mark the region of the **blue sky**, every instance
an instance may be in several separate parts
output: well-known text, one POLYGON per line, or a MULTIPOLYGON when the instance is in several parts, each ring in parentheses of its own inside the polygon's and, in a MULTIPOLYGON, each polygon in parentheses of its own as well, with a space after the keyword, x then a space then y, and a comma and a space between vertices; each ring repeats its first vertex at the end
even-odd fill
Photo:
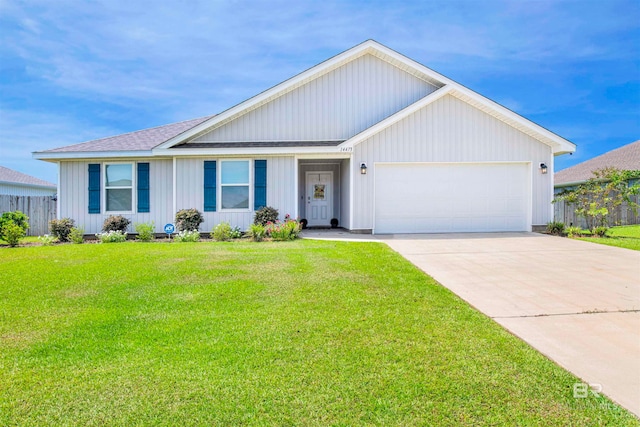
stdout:
POLYGON ((218 113, 342 51, 371 38, 471 88, 579 145, 576 154, 555 159, 559 170, 640 138, 640 1, 490 1, 216 1, 28 0, 0 0, 0 164, 53 182, 57 181, 55 165, 31 159, 31 152, 218 113))

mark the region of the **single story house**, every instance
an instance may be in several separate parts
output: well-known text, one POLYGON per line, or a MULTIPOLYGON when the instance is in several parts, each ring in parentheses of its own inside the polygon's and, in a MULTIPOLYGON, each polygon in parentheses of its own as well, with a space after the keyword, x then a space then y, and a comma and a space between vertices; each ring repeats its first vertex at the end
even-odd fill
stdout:
POLYGON ((57 192, 57 188, 55 184, 37 178, 2 166, 0 166, 0 195, 29 196, 54 196, 57 192))
POLYGON ((585 182, 593 177, 593 172, 597 170, 612 167, 622 170, 640 170, 640 140, 634 142, 610 151, 598 156, 555 173, 554 184, 557 192, 565 188, 575 186, 585 182))
POLYGON ((366 233, 418 233, 528 231, 553 219, 553 174, 554 156, 575 151, 576 145, 438 73, 370 39, 303 72, 219 114, 117 136, 35 153, 34 158, 59 164, 59 217, 71 217, 89 233, 99 232, 105 218, 118 213, 136 222, 154 221, 158 232, 183 208, 196 208, 204 213, 203 231, 208 231, 224 220, 245 230, 252 222, 255 210, 266 205, 277 208, 282 215, 307 219, 309 226, 327 226, 334 217, 348 231, 366 233))

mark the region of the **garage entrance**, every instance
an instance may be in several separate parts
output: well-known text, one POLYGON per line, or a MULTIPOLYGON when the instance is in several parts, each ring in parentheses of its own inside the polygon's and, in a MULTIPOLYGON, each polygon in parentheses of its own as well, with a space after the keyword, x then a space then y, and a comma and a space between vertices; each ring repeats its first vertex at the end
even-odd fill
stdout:
POLYGON ((531 184, 529 163, 498 162, 494 163, 379 163, 375 165, 374 234, 403 233, 493 232, 506 231, 531 231, 531 184))

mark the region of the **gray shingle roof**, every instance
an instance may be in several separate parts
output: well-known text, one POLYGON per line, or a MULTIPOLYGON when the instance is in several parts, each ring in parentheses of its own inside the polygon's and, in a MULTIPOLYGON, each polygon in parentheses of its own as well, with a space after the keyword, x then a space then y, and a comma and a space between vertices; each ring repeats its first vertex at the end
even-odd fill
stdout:
POLYGON ((19 184, 28 185, 45 186, 49 187, 56 188, 55 184, 40 179, 17 171, 1 166, 0 167, 0 182, 18 183, 19 184))
POLYGON ((582 182, 587 180, 592 177, 592 171, 608 167, 614 167, 623 170, 640 170, 640 140, 639 140, 619 148, 618 148, 571 167, 555 173, 554 178, 554 182, 556 186, 572 183, 582 182))
POLYGON ((144 151, 149 150, 213 117, 214 116, 208 116, 200 118, 156 127, 119 135, 53 149, 44 151, 42 153, 75 152, 94 152, 117 151, 144 151))

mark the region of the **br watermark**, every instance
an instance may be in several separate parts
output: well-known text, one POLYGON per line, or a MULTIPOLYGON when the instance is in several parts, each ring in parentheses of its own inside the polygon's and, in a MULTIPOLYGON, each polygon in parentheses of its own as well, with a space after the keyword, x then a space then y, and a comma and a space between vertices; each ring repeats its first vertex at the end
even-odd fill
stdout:
POLYGON ((597 398, 601 396, 602 390, 602 385, 597 383, 585 383, 579 382, 581 383, 574 383, 573 388, 573 398, 587 398, 591 395, 597 398))

